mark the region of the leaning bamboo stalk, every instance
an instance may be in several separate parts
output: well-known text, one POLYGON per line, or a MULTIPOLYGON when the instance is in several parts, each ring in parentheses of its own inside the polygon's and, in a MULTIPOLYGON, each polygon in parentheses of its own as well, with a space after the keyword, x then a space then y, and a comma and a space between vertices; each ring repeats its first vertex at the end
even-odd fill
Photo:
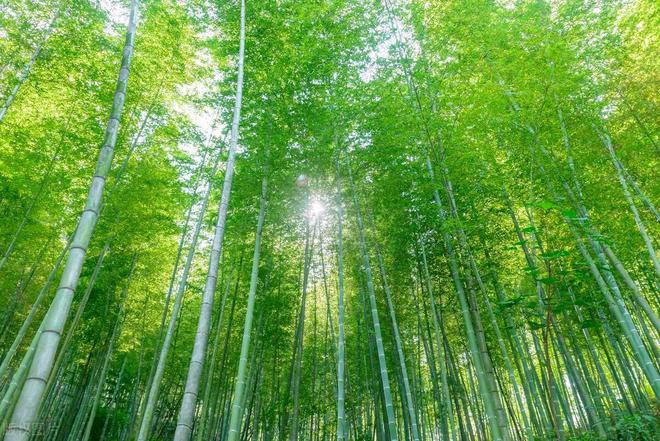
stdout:
POLYGON ((343 206, 341 191, 339 160, 338 154, 335 161, 336 169, 336 197, 337 219, 337 258, 338 308, 338 330, 337 353, 337 441, 344 441, 350 435, 346 432, 345 397, 345 334, 344 285, 343 234, 342 226, 343 206))
POLYGON ((1 381, 8 371, 9 365, 17 351, 19 346, 22 342, 39 309, 49 290, 69 247, 71 236, 60 253, 47 279, 45 284, 40 291, 32 305, 32 306, 28 315, 24 321, 11 346, 5 354, 1 365, 0 366, 0 379, 1 381))
POLYGON ((242 100, 244 68, 245 44, 245 1, 241 0, 240 37, 239 48, 238 77, 229 151, 217 221, 209 260, 209 264, 194 345, 187 376, 186 385, 179 413, 174 439, 176 441, 188 441, 191 435, 199 388, 203 368, 211 322, 211 317, 219 264, 224 236, 228 209, 234 172, 235 158, 238 143, 240 116, 242 100))
POLYGON ((360 247, 366 276, 367 288, 375 337, 382 388, 389 439, 395 441, 398 439, 398 435, 395 415, 390 383, 387 368, 380 322, 378 314, 372 273, 361 214, 354 187, 351 169, 349 163, 348 170, 349 180, 353 201, 356 211, 356 220, 358 227, 360 242, 360 247))
POLYGON ((171 346, 188 281, 189 276, 196 250, 197 244, 212 191, 212 181, 217 169, 220 157, 218 156, 210 173, 206 190, 192 235, 191 242, 175 296, 170 320, 161 345, 154 372, 147 387, 148 391, 147 398, 144 406, 137 441, 145 441, 149 438, 152 428, 152 423, 167 359, 171 346))
POLYGON ((124 319, 125 302, 127 297, 130 284, 135 268, 137 256, 134 256, 128 278, 122 292, 119 309, 116 315, 116 320, 104 359, 94 393, 90 411, 86 421, 84 433, 81 441, 88 441, 91 434, 92 429, 106 377, 116 341, 119 335, 124 319))
POLYGON ((116 383, 111 397, 106 410, 106 414, 99 439, 100 440, 104 440, 108 429, 110 426, 110 420, 111 414, 115 409, 116 402, 123 378, 124 373, 127 360, 127 356, 124 356, 119 372, 116 379, 116 383))
POLYGON ((206 375, 206 381, 202 403, 203 406, 196 429, 196 440, 201 441, 205 438, 207 429, 207 424, 212 406, 212 399, 211 394, 213 389, 214 375, 216 371, 217 359, 217 355, 222 327, 224 323, 224 317, 227 297, 230 290, 233 271, 233 267, 231 265, 227 275, 227 279, 221 302, 220 313, 216 323, 214 332, 215 336, 212 345, 212 350, 210 362, 206 375))
POLYGON ((237 441, 241 424, 243 394, 246 384, 246 373, 248 356, 254 311, 259 269, 259 261, 261 249, 261 241, 267 203, 267 176, 263 176, 262 187, 256 235, 255 240, 253 260, 246 313, 237 376, 235 382, 229 429, 228 441, 237 441))
POLYGON ((73 297, 80 275, 90 241, 98 219, 98 211, 101 204, 106 178, 111 167, 121 115, 123 110, 134 45, 135 33, 137 22, 137 0, 132 0, 128 27, 123 52, 121 65, 114 96, 111 113, 107 125, 103 147, 100 152, 85 206, 78 223, 57 292, 39 339, 32 364, 18 401, 14 410, 10 425, 5 435, 5 441, 27 441, 36 418, 45 388, 45 384, 51 372, 62 332, 67 320, 73 297))
POLYGON ((412 396, 410 382, 402 342, 395 311, 382 257, 378 246, 376 243, 376 254, 384 292, 392 326, 399 362, 404 392, 405 406, 408 413, 409 422, 413 441, 420 441, 420 436, 417 421, 417 414, 412 396))
POLYGON ((53 368, 46 384, 45 391, 47 396, 50 394, 54 383, 61 366, 67 364, 63 361, 67 358, 71 356, 69 349, 73 341, 74 334, 81 319, 103 264, 106 255, 109 249, 110 241, 107 240, 99 255, 96 263, 84 292, 77 306, 76 312, 63 339, 59 352, 53 364, 53 368))
POLYGON ((630 193, 626 179, 620 162, 618 159, 612 144, 610 136, 606 133, 599 131, 599 135, 610 156, 613 163, 626 200, 633 215, 636 224, 638 228, 655 269, 657 277, 660 277, 660 263, 650 237, 648 233, 645 225, 639 213, 636 205, 630 193))

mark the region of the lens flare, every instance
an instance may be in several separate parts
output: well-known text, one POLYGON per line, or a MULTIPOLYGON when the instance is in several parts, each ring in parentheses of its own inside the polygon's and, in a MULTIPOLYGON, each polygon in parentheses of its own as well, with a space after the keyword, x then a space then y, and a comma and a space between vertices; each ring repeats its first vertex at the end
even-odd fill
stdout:
POLYGON ((322 202, 318 200, 315 200, 311 202, 309 210, 311 216, 318 217, 316 216, 321 216, 325 210, 325 207, 322 202))

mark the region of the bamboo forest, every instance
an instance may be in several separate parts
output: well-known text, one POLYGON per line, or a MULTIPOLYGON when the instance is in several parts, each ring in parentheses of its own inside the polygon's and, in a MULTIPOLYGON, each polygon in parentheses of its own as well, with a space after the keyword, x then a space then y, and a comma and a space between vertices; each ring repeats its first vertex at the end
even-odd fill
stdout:
POLYGON ((0 0, 0 439, 10 441, 660 441, 660 3, 653 0, 0 0))

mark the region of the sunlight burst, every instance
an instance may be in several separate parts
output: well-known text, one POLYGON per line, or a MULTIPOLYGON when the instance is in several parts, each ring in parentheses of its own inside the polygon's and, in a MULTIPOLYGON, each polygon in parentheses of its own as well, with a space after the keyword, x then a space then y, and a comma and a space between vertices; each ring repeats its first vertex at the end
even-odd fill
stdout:
POLYGON ((317 217, 321 216, 324 212, 325 211, 325 207, 321 201, 319 200, 313 200, 310 204, 309 210, 309 214, 313 217, 317 217))

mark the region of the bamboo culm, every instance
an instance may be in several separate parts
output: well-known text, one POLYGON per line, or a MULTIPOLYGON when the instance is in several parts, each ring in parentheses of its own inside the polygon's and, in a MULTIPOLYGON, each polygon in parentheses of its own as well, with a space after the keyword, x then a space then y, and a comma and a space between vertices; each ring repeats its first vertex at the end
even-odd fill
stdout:
POLYGON ((105 181, 112 164, 112 159, 125 98, 134 44, 137 21, 137 0, 132 0, 128 27, 122 56, 122 60, 111 111, 106 130, 104 144, 100 152, 85 206, 79 220, 55 297, 40 336, 30 370, 13 413, 11 421, 5 436, 5 441, 27 441, 37 414, 45 388, 45 384, 50 374, 62 331, 67 320, 74 292, 78 282, 91 237, 98 219, 98 212, 102 199, 105 181))
POLYGON ((238 139, 243 86, 245 47, 245 0, 241 0, 239 56, 236 94, 229 150, 217 220, 209 261, 209 266, 205 284, 197 330, 191 358, 184 392, 178 417, 174 441, 189 441, 192 431, 197 399, 211 323, 211 315, 217 280, 218 270, 225 230, 228 207, 230 198, 238 139))
POLYGON ((177 322, 188 282, 188 278, 195 254, 197 244, 212 191, 212 180, 216 173, 220 157, 218 156, 209 177, 207 187, 191 238, 191 242, 175 296, 170 320, 161 345, 154 373, 148 388, 147 399, 145 403, 137 439, 139 441, 148 441, 152 428, 153 415, 156 406, 167 359, 174 335, 177 322))
POLYGON ((254 251, 247 305, 246 315, 242 340, 237 377, 235 382, 228 437, 228 441, 238 441, 239 433, 243 411, 241 404, 245 390, 246 382, 246 373, 250 340, 258 279, 259 267, 259 261, 261 249, 261 240, 267 203, 267 178, 265 175, 262 181, 262 187, 257 228, 255 239, 254 251))

